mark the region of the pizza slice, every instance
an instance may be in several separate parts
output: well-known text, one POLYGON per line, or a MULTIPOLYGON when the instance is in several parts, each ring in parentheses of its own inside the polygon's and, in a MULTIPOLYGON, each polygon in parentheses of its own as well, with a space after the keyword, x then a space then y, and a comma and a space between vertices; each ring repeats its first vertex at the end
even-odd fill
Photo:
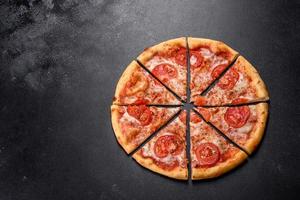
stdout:
POLYGON ((186 100, 187 96, 186 97, 187 87, 187 68, 186 63, 187 65, 186 58, 186 41, 184 37, 179 38, 166 41, 152 47, 145 49, 143 53, 138 56, 137 60, 145 66, 152 74, 169 88, 175 92, 182 100, 186 100))
POLYGON ((262 138, 266 124, 268 113, 268 103, 259 103, 254 105, 248 105, 229 107, 202 108, 197 108, 197 110, 205 119, 212 124, 222 132, 229 138, 234 142, 244 149, 250 154, 254 151, 260 142, 262 138))
POLYGON ((205 122, 196 113, 192 111, 190 114, 190 156, 191 154, 192 180, 212 178, 219 176, 234 168, 241 163, 247 158, 247 154, 239 149, 229 142, 222 136, 218 133, 209 125, 205 122))
POLYGON ((122 75, 117 85, 113 102, 114 105, 149 105, 149 104, 153 105, 157 104, 162 105, 179 105, 182 103, 178 99, 150 74, 139 65, 136 61, 132 61, 128 66, 122 75))
POLYGON ((238 54, 237 52, 225 44, 221 42, 213 40, 207 39, 197 38, 193 38, 189 37, 188 42, 190 58, 190 69, 191 83, 190 81, 191 98, 195 97, 195 96, 199 95, 207 88, 221 75, 223 71, 227 69, 230 64, 235 60, 238 54))
POLYGON ((224 105, 236 105, 246 103, 254 102, 267 101, 269 98, 268 92, 265 85, 263 81, 254 67, 243 57, 239 56, 235 63, 219 80, 216 84, 206 95, 202 96, 198 96, 193 99, 196 106, 210 105, 217 106, 224 105))
POLYGON ((150 136, 154 132, 158 129, 174 116, 174 115, 180 111, 180 107, 168 108, 162 107, 144 106, 146 105, 123 106, 111 105, 111 116, 112 124, 116 138, 119 143, 128 154, 130 153, 150 136))
POLYGON ((184 180, 188 180, 188 174, 186 154, 186 122, 185 111, 182 111, 179 116, 173 121, 161 130, 147 143, 138 151, 132 156, 138 163, 144 167, 149 169, 155 172, 172 178, 184 180))

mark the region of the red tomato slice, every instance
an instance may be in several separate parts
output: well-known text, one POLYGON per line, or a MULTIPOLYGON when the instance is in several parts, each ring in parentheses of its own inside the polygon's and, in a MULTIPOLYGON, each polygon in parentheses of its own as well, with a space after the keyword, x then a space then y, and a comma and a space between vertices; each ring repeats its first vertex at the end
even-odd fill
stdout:
POLYGON ((176 55, 175 58, 176 63, 180 65, 185 66, 186 64, 186 49, 183 49, 183 48, 179 50, 176 55))
POLYGON ((244 103, 248 102, 248 99, 244 98, 236 98, 238 99, 234 99, 232 102, 232 104, 236 104, 235 105, 244 103))
POLYGON ((129 115, 136 118, 137 119, 140 117, 142 110, 141 111, 142 105, 141 107, 137 106, 128 106, 127 111, 129 115))
POLYGON ((197 68, 201 66, 203 62, 203 58, 200 52, 196 51, 190 51, 190 63, 192 68, 197 68))
POLYGON ((169 155, 169 154, 173 155, 177 155, 181 153, 183 149, 183 142, 178 136, 174 135, 165 135, 158 138, 154 146, 154 151, 157 157, 162 158, 163 158, 169 155))
POLYGON ((153 74, 157 77, 163 82, 165 82, 169 80, 169 79, 176 78, 177 76, 177 71, 174 67, 174 66, 171 65, 166 63, 162 63, 164 64, 160 64, 155 67, 154 68, 152 71, 153 74))
POLYGON ((217 163, 220 158, 220 153, 219 149, 215 144, 208 142, 207 143, 203 143, 198 146, 195 151, 196 157, 198 161, 200 166, 205 167, 209 167, 213 166, 217 163))
POLYGON ((211 114, 209 110, 207 109, 202 108, 198 108, 198 110, 205 120, 205 121, 209 121, 211 117, 211 114))
POLYGON ((140 99, 137 99, 134 103, 134 105, 145 105, 149 103, 149 101, 148 100, 139 98, 140 99))
POLYGON ((232 89, 235 85, 239 78, 239 73, 233 68, 229 69, 225 74, 224 77, 221 78, 217 85, 221 88, 224 89, 232 89))
POLYGON ((198 123, 202 121, 202 120, 196 113, 192 112, 191 111, 190 117, 190 121, 194 123, 198 123))
POLYGON ((211 76, 213 79, 217 79, 226 68, 227 66, 227 64, 223 64, 216 66, 213 71, 212 70, 211 76))
POLYGON ((139 106, 128 106, 127 111, 129 115, 135 118, 140 121, 141 125, 145 126, 150 124, 150 123, 152 120, 152 116, 153 114, 149 107, 145 106, 146 105, 143 105, 139 106))
POLYGON ((149 125, 152 120, 152 116, 153 114, 152 112, 149 108, 145 110, 141 115, 139 119, 139 120, 143 126, 149 125))
POLYGON ((247 106, 243 106, 239 107, 232 107, 228 108, 224 116, 224 118, 227 124, 232 127, 237 128, 239 128, 246 124, 246 123, 250 116, 250 108, 247 106))
POLYGON ((207 102, 206 98, 202 96, 197 96, 194 101, 195 105, 200 106, 202 106, 206 104, 207 102))
POLYGON ((161 168, 165 170, 170 171, 177 167, 178 165, 179 167, 179 162, 176 160, 170 163, 166 163, 161 161, 156 160, 154 161, 156 165, 157 165, 161 168))

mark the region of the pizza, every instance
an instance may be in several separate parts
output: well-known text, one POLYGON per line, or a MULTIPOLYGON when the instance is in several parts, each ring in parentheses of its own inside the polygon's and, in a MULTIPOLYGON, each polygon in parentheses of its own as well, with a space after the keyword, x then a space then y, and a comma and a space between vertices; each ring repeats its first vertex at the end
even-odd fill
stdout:
POLYGON ((176 39, 170 40, 148 48, 144 50, 144 52, 138 56, 137 60, 156 77, 169 88, 175 92, 182 100, 186 100, 187 88, 187 65, 186 56, 187 52, 186 45, 186 41, 184 37, 176 39))
POLYGON ((187 163, 186 154, 186 114, 184 110, 177 118, 164 128, 157 133, 157 135, 148 142, 138 151, 132 157, 140 164, 146 168, 158 173, 172 178, 186 180, 188 177, 187 163))
POLYGON ((159 128, 174 116, 181 108, 171 108, 155 107, 143 105, 139 105, 123 106, 111 105, 111 111, 112 125, 119 143, 124 149, 128 153, 130 153, 144 141, 148 137, 159 128))
POLYGON ((229 138, 250 154, 255 150, 257 146, 260 142, 262 138, 266 124, 268 113, 268 103, 259 103, 254 105, 244 105, 228 107, 201 108, 197 108, 197 110, 205 119, 207 121, 213 124, 217 128, 221 131, 229 138))
POLYGON ((114 105, 147 105, 151 104, 168 105, 180 105, 180 101, 158 81, 151 75, 140 66, 136 61, 132 61, 128 66, 122 75, 117 85, 113 102, 114 105))
POLYGON ((237 57, 238 53, 223 43, 221 42, 208 39, 194 38, 188 38, 189 49, 190 61, 190 74, 191 78, 190 87, 192 100, 196 96, 202 94, 205 89, 222 74, 223 71, 227 69, 234 60, 237 57))
POLYGON ((178 180, 186 180, 190 178, 194 180, 207 179, 220 176, 241 164, 256 150, 262 140, 267 122, 268 114, 269 95, 266 86, 255 67, 237 52, 222 42, 213 40, 200 38, 183 37, 166 41, 145 49, 136 59, 129 64, 121 76, 117 84, 111 108, 111 115, 112 127, 117 141, 127 154, 132 157, 137 163, 153 172, 178 180), (188 104, 192 106, 183 106, 188 104))
POLYGON ((246 103, 266 101, 270 98, 269 97, 265 84, 259 75, 256 69, 243 57, 239 56, 235 63, 219 80, 216 84, 206 95, 202 96, 198 96, 193 99, 195 101, 195 105, 202 106, 208 105, 212 106, 229 105, 236 105, 246 103))
POLYGON ((221 175, 240 164, 242 162, 247 158, 247 154, 222 137, 220 134, 209 125, 202 120, 202 118, 192 111, 190 114, 190 147, 191 163, 192 171, 191 176, 193 180, 199 179, 203 179, 216 177, 221 175))

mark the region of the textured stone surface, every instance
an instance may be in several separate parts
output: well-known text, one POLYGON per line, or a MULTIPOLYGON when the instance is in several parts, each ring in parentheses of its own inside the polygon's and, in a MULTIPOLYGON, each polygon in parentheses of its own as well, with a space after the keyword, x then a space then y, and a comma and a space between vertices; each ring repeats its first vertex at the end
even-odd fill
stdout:
POLYGON ((18 0, 1 2, 0 9, 0 199, 34 200, 55 199, 179 199, 282 199, 288 197, 295 197, 300 184, 300 177, 298 172, 300 131, 299 118, 299 91, 298 82, 300 73, 299 50, 299 3, 295 1, 186 1, 166 1, 144 0, 140 1, 68 0, 51 1, 18 0), (271 97, 270 117, 265 137, 257 153, 250 157, 249 161, 236 170, 216 180, 184 183, 165 178, 145 170, 124 154, 116 142, 111 127, 109 109, 117 80, 128 63, 146 47, 164 40, 182 36, 205 37, 224 41, 247 58, 256 66, 269 88, 271 97))

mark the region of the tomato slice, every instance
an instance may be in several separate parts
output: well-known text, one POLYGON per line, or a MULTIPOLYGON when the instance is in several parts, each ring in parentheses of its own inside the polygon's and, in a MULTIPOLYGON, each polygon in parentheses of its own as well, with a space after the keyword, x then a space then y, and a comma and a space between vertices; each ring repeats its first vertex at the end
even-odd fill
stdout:
POLYGON ((177 155, 181 153, 183 149, 183 143, 182 139, 175 135, 165 135, 158 138, 154 146, 154 152, 158 158, 163 158, 169 155, 169 154, 173 155, 177 155))
POLYGON ((215 144, 208 142, 207 143, 203 143, 198 146, 195 151, 196 157, 198 161, 200 166, 205 167, 209 167, 213 166, 217 163, 220 158, 220 153, 219 149, 215 144))
POLYGON ((246 123, 250 116, 250 108, 247 106, 242 106, 238 107, 231 107, 227 109, 225 114, 224 117, 225 120, 228 125, 235 128, 239 128, 246 124, 246 123))
POLYGON ((145 126, 150 124, 150 123, 152 120, 152 116, 153 114, 149 107, 145 106, 146 105, 143 105, 139 106, 128 106, 127 111, 129 115, 135 118, 140 121, 141 125, 145 126))
POLYGON ((212 70, 211 76, 213 79, 217 79, 226 68, 228 66, 226 64, 223 64, 216 66, 213 71, 212 70))
POLYGON ((239 73, 233 68, 229 69, 225 74, 224 77, 222 77, 219 81, 217 85, 221 88, 224 89, 232 89, 235 85, 239 78, 239 73))
POLYGON ((152 116, 153 114, 152 112, 149 108, 145 110, 141 115, 139 119, 139 120, 143 126, 149 125, 152 120, 152 116))
POLYGON ((186 49, 182 48, 183 49, 180 49, 177 53, 175 57, 175 62, 180 65, 185 66, 186 64, 186 49))
POLYGON ((201 117, 199 117, 196 113, 192 112, 191 111, 190 117, 190 121, 194 123, 198 123, 202 121, 201 117))
POLYGON ((156 160, 154 161, 156 165, 157 165, 161 168, 165 170, 170 171, 177 167, 178 165, 179 167, 179 162, 176 160, 175 160, 172 162, 168 163, 156 160))
POLYGON ((200 52, 196 51, 190 51, 190 63, 192 68, 197 68, 201 66, 203 62, 203 58, 200 52))
POLYGON ((232 102, 232 104, 238 105, 237 104, 247 103, 248 101, 248 99, 244 98, 236 98, 238 99, 234 99, 232 102))
POLYGON ((138 98, 134 103, 134 105, 145 105, 149 103, 149 100, 144 99, 140 98, 138 98))
POLYGON ((200 96, 195 97, 194 103, 196 104, 194 105, 201 106, 202 106, 206 104, 207 102, 206 98, 202 96, 198 95, 200 96))
POLYGON ((211 117, 211 114, 209 110, 204 108, 198 108, 198 110, 205 120, 205 121, 209 121, 211 117))
POLYGON ((163 82, 165 82, 169 80, 169 79, 176 78, 177 76, 177 71, 174 67, 174 66, 171 65, 166 63, 162 63, 164 64, 160 64, 154 67, 154 69, 152 71, 153 74, 157 77, 163 82))

